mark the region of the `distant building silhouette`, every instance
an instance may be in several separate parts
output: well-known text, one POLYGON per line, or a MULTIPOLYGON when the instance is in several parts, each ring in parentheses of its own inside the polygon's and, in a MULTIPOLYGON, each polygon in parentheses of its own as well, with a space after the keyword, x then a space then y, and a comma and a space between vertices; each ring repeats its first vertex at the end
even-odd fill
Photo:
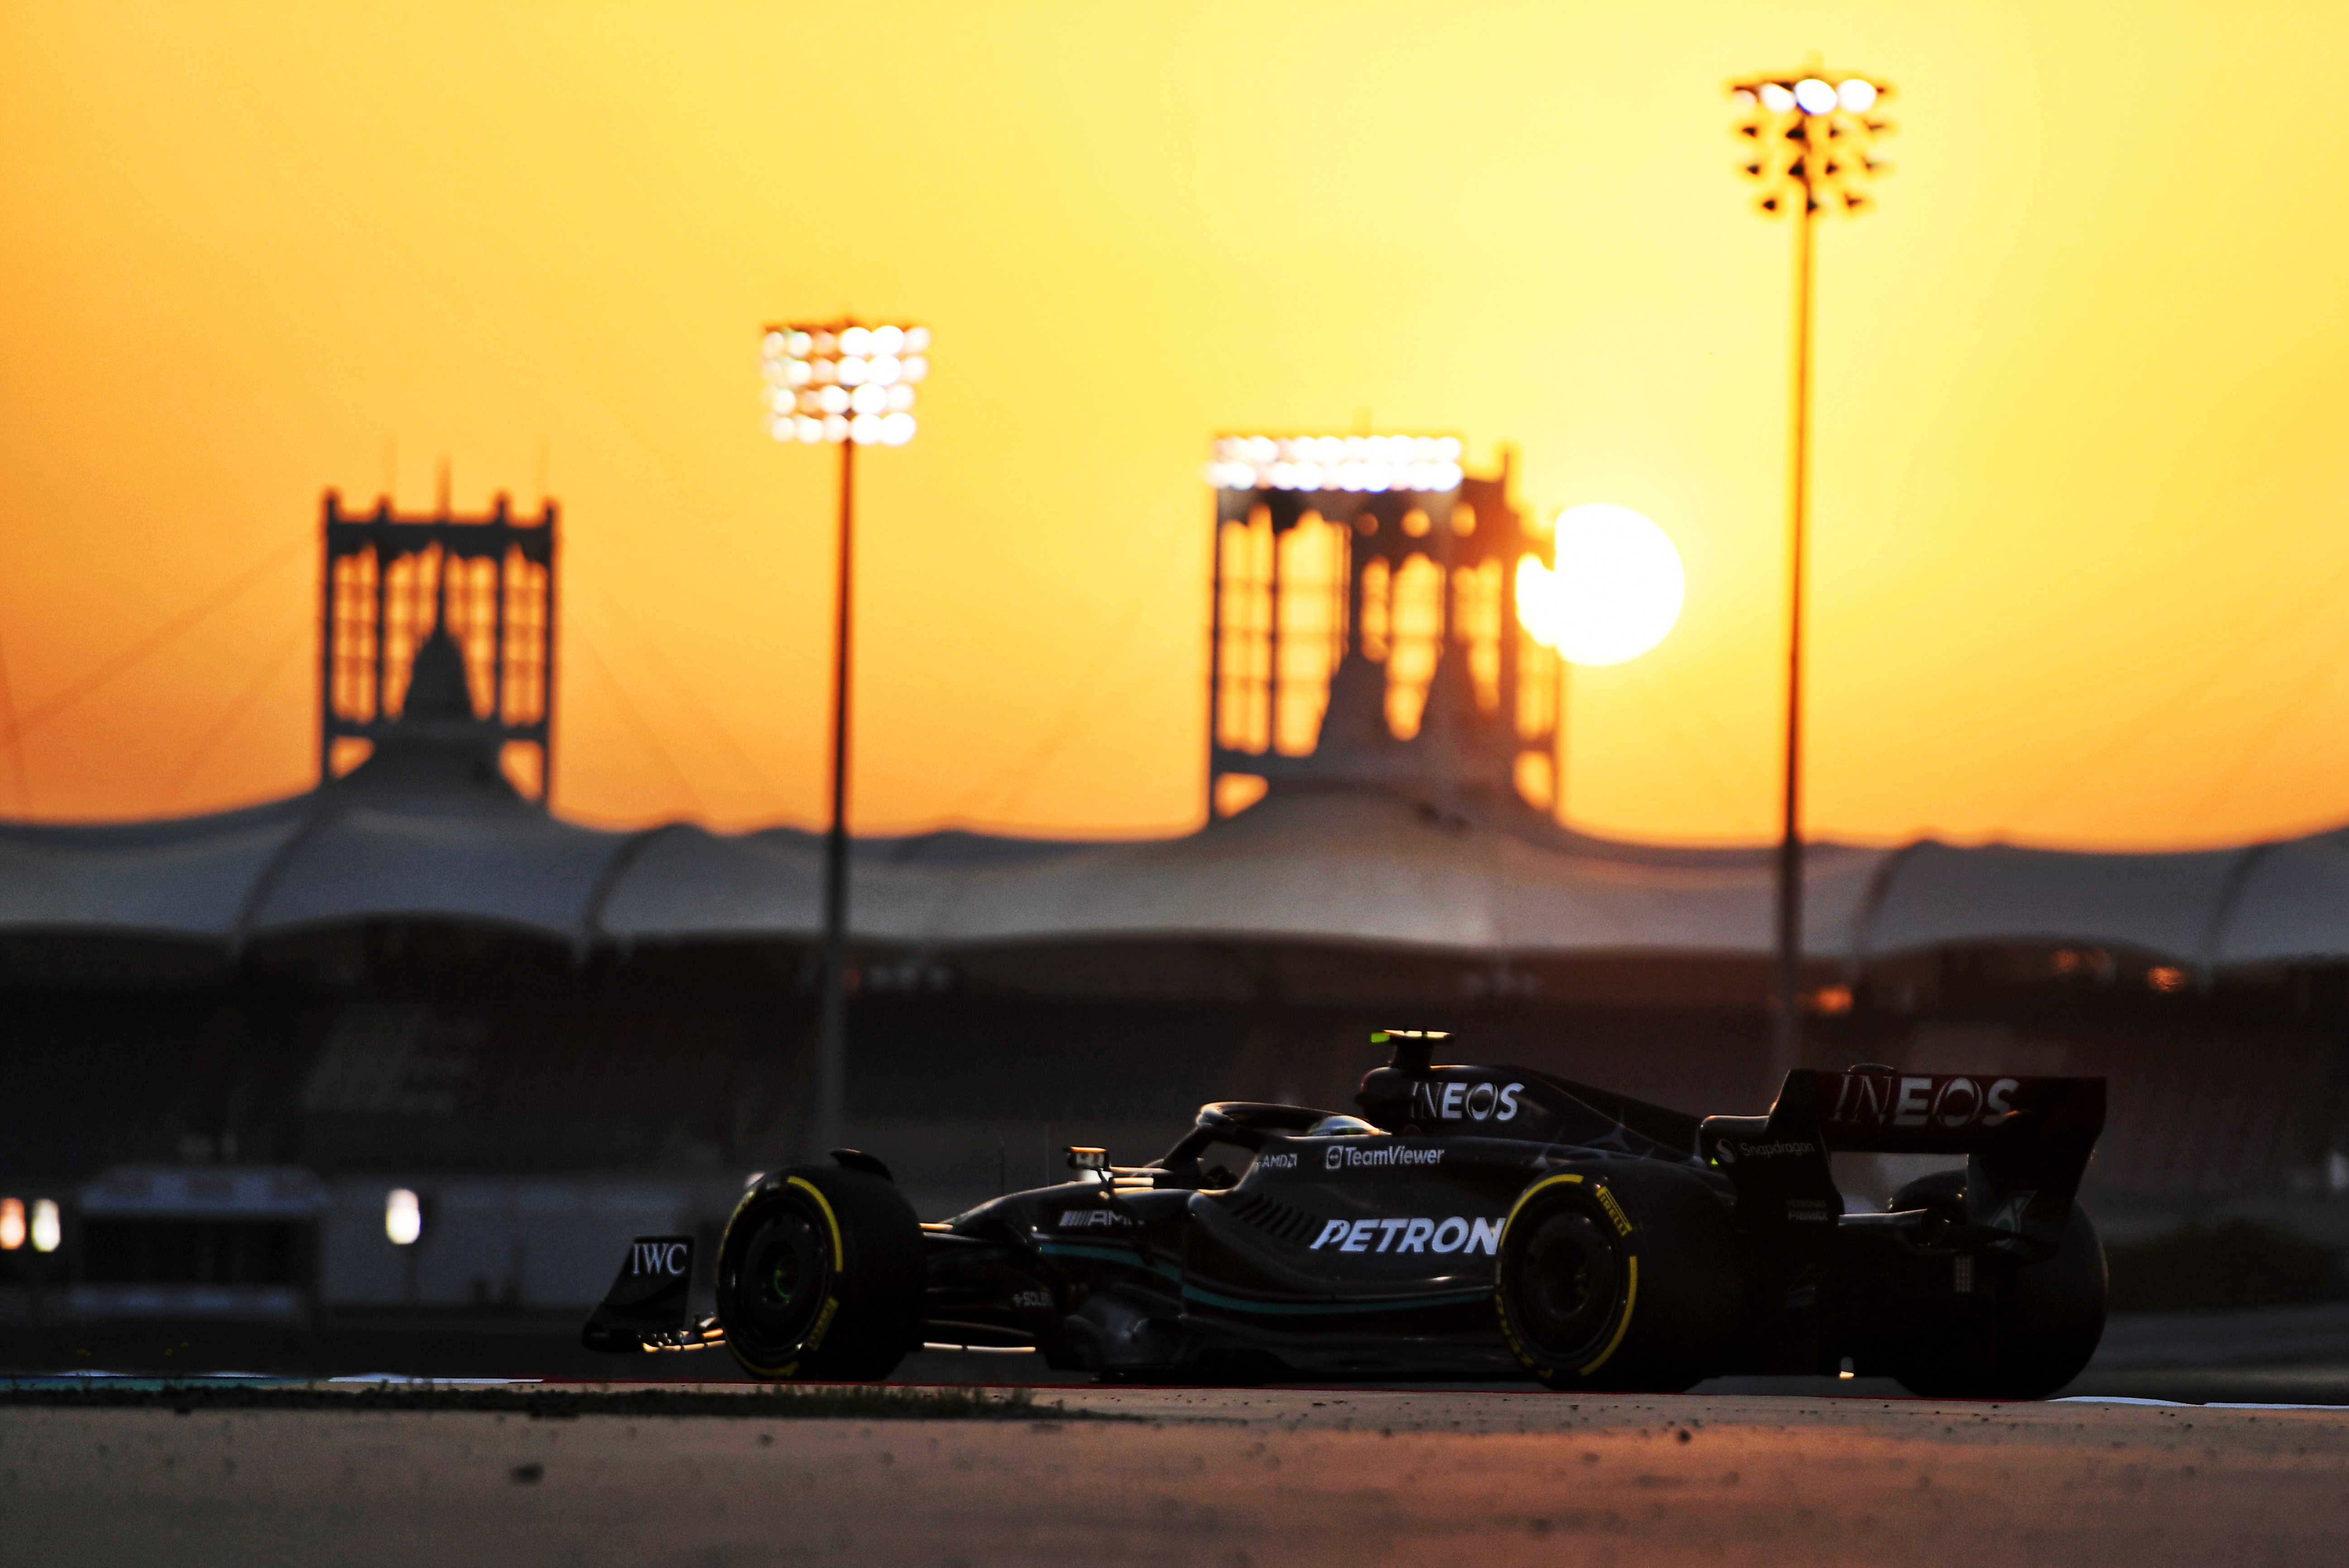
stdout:
MULTIPOLYGON (((1552 803, 1559 664, 1517 621, 1515 570, 1535 543, 1511 495, 1511 452, 1493 477, 1465 476, 1455 461, 1383 462, 1390 443, 1437 447, 1430 437, 1224 437, 1210 472, 1216 488, 1209 744, 1210 813, 1224 816, 1268 788, 1371 786, 1413 794, 1432 805, 1503 810, 1552 803), (1359 471, 1377 466, 1372 490, 1359 471)), ((1445 437, 1440 452, 1455 456, 1459 442, 1445 437)))
POLYGON ((378 774, 392 771, 419 745, 471 754, 489 778, 503 775, 544 806, 554 780, 551 733, 554 701, 556 506, 549 500, 536 518, 516 518, 502 494, 482 516, 398 517, 386 497, 370 515, 345 515, 336 492, 324 496, 324 619, 321 655, 319 763, 322 785, 362 765, 378 774))

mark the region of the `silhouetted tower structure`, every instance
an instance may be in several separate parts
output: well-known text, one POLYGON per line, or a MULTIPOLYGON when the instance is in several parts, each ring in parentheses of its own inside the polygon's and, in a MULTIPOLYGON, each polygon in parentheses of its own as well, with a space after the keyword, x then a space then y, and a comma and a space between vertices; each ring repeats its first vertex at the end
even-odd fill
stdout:
POLYGON ((371 514, 347 516, 331 489, 324 495, 324 628, 321 678, 320 784, 325 786, 390 745, 418 742, 473 753, 483 766, 501 771, 543 808, 551 794, 554 670, 556 506, 549 500, 536 517, 515 517, 502 494, 485 516, 452 516, 444 502, 435 516, 400 517, 381 499, 371 514))
POLYGON ((1490 479, 1464 474, 1457 438, 1420 436, 1221 437, 1206 474, 1216 493, 1210 707, 1210 816, 1229 815, 1264 785, 1376 786, 1399 790, 1437 805, 1547 806, 1556 799, 1555 744, 1562 665, 1524 630, 1516 612, 1516 571, 1535 542, 1511 496, 1511 453, 1490 479))

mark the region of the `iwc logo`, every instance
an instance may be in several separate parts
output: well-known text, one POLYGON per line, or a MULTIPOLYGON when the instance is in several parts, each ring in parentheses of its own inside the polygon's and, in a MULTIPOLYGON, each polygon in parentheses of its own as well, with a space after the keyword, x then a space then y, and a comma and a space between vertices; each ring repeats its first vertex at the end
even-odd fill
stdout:
POLYGON ((639 1241, 633 1243, 631 1254, 631 1274, 635 1276, 655 1275, 674 1277, 685 1272, 690 1254, 690 1244, 684 1241, 639 1241))

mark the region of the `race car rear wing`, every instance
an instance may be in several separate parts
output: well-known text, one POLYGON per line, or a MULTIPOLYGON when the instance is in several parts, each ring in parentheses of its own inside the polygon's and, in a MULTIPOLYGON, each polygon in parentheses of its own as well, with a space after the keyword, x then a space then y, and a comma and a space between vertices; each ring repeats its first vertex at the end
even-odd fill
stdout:
POLYGON ((1965 1201, 1968 1239, 2035 1256, 2050 1255, 2062 1239, 2067 1215, 2106 1114, 2104 1079, 1907 1073, 1872 1066, 1844 1071, 1791 1070, 1767 1116, 1712 1116, 1700 1125, 1700 1151, 1737 1187, 1740 1224, 1769 1228, 1836 1223, 1844 1209, 1826 1157, 1837 1151, 1963 1155, 1966 1162, 1965 1201))

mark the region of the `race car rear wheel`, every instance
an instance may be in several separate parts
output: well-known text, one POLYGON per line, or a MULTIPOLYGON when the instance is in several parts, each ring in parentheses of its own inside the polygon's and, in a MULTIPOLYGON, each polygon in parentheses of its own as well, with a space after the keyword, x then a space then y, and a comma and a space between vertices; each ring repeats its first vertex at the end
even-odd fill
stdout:
POLYGON ((1699 1176, 1665 1166, 1622 1161, 1548 1175, 1526 1189, 1506 1223, 1499 1248, 1495 1303, 1504 1334, 1519 1361, 1551 1388, 1678 1391, 1719 1370, 1734 1328, 1739 1289, 1727 1211, 1699 1176))
POLYGON ((922 1316, 922 1266, 919 1226, 909 1205, 890 1181, 862 1170, 803 1166, 771 1174, 745 1195, 727 1226, 717 1262, 717 1309, 729 1348, 747 1372, 764 1379, 858 1381, 885 1377, 918 1341, 922 1316))
MULTIPOLYGON (((2106 1314, 2107 1275, 2102 1243, 2089 1216, 2075 1204, 2069 1210, 2064 1236, 2054 1257, 2013 1266, 1998 1281, 1995 1308, 1979 1334, 1961 1339, 1944 1334, 1921 1335, 1904 1348, 1891 1371, 1909 1391, 1928 1397, 2037 1399, 2054 1394, 2081 1373, 2100 1340, 2106 1314)), ((1940 1208, 1961 1219, 1965 1171, 1951 1169, 1916 1179, 1895 1195, 1893 1209, 1940 1208)))

